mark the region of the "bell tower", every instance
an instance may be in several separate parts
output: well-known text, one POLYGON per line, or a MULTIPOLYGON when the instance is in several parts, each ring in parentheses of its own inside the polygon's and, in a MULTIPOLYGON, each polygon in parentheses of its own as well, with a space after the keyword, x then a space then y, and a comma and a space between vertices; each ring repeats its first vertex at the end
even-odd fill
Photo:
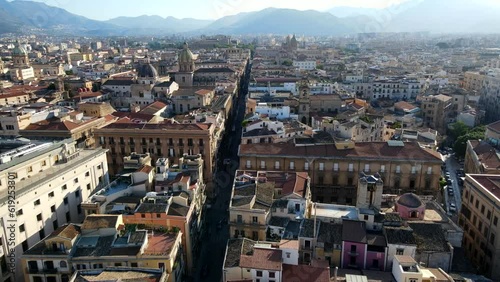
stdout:
POLYGON ((183 50, 179 53, 178 58, 179 70, 175 76, 176 82, 182 87, 186 87, 193 86, 194 73, 195 69, 195 65, 193 55, 186 42, 183 45, 183 50))
POLYGON ((306 79, 304 79, 299 82, 298 88, 299 100, 299 110, 298 108, 299 121, 305 124, 310 125, 310 98, 309 100, 310 94, 309 81, 306 79))
POLYGON ((29 67, 30 65, 27 51, 26 50, 19 42, 20 41, 16 41, 15 46, 15 47, 12 52, 12 58, 13 64, 15 68, 20 68, 29 67))

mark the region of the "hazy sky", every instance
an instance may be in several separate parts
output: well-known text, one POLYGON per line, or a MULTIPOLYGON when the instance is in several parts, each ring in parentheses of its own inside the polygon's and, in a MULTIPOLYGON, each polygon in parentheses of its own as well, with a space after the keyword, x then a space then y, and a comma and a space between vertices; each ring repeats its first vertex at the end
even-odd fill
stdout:
POLYGON ((371 8, 382 8, 403 2, 408 0, 309 0, 305 1, 289 0, 141 0, 137 1, 127 0, 34 0, 41 2, 68 10, 70 12, 84 16, 92 19, 105 20, 116 17, 121 16, 158 15, 163 17, 172 16, 179 18, 216 19, 224 16, 237 14, 241 12, 256 11, 270 7, 298 9, 301 10, 313 9, 323 11, 333 7, 342 6, 362 7, 371 8))

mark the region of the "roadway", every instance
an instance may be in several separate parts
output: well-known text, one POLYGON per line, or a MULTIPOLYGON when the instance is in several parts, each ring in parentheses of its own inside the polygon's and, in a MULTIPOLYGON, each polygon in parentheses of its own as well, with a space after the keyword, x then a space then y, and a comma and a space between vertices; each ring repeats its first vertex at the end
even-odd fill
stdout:
MULTIPOLYGON (((445 208, 448 212, 452 214, 452 218, 455 222, 457 218, 457 214, 460 210, 461 206, 461 194, 462 190, 459 184, 459 178, 456 174, 456 170, 463 168, 456 160, 452 154, 445 155, 446 170, 443 173, 443 177, 446 172, 450 172, 450 178, 452 181, 451 187, 453 188, 453 196, 450 196, 447 189, 444 193, 445 199, 445 204, 446 202, 445 208), (450 208, 450 204, 453 203, 456 205, 456 211, 451 213, 450 208)), ((451 186, 447 185, 449 187, 451 186)))
POLYGON ((233 102, 233 107, 231 115, 228 119, 218 152, 214 177, 216 196, 211 202, 211 207, 205 213, 205 232, 202 236, 201 243, 201 248, 199 256, 196 260, 195 266, 193 271, 194 281, 221 281, 222 275, 223 264, 227 242, 230 236, 228 223, 229 215, 228 211, 234 175, 239 166, 238 149, 241 139, 242 128, 241 125, 244 118, 246 106, 246 95, 248 91, 248 85, 251 66, 248 66, 247 72, 244 79, 241 80, 238 96, 233 102))

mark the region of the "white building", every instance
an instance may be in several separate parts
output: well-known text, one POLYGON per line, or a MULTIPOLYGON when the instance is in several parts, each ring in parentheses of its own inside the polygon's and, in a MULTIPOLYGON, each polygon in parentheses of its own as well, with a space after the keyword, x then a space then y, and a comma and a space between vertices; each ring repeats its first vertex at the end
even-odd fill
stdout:
POLYGON ((294 59, 293 63, 293 67, 297 68, 300 70, 312 70, 316 69, 317 63, 316 65, 316 61, 295 61, 294 59))
POLYGON ((439 281, 447 281, 451 282, 455 281, 453 278, 440 268, 425 268, 420 266, 412 257, 404 255, 396 255, 393 262, 392 273, 396 282, 415 282, 432 281, 430 282, 439 281))
POLYGON ((287 119, 291 117, 290 114, 290 107, 288 106, 273 107, 267 103, 258 103, 255 110, 255 113, 262 115, 263 114, 267 115, 270 117, 275 117, 278 119, 287 119))
MULTIPOLYGON (((0 221, 3 227, 0 231, 0 259, 8 258, 10 249, 14 249, 16 274, 23 276, 19 259, 23 252, 37 243, 60 226, 68 222, 80 222, 85 218, 80 203, 84 201, 97 189, 106 185, 109 181, 106 153, 105 149, 87 150, 80 150, 75 147, 76 143, 70 139, 55 143, 25 143, 25 145, 6 152, 0 155, 0 221), (15 200, 11 199, 15 195, 15 200), (10 238, 15 238, 12 242, 10 238)), ((15 277, 15 281, 22 281, 21 277, 15 277)))
POLYGON ((480 118, 480 117, 477 112, 473 109, 469 109, 462 112, 457 116, 457 120, 458 122, 462 122, 469 127, 472 128, 479 124, 480 118))
POLYGON ((415 258, 417 246, 417 242, 413 234, 413 229, 406 227, 394 227, 384 226, 384 233, 387 240, 387 245, 388 249, 387 254, 387 269, 391 268, 392 269, 395 256, 410 256, 411 258, 415 258))

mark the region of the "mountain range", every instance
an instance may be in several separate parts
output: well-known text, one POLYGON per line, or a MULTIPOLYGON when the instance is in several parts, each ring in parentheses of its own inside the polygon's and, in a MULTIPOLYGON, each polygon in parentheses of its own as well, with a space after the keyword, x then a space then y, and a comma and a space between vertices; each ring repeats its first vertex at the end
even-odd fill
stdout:
POLYGON ((491 5, 491 0, 409 0, 384 9, 375 9, 344 7, 337 7, 323 12, 312 10, 303 11, 287 9, 268 8, 260 11, 243 13, 224 17, 214 21, 156 16, 120 17, 105 21, 92 20, 69 12, 63 9, 32 1, 12 1, 0 0, 0 33, 40 33, 95 36, 114 35, 158 35, 181 34, 187 35, 220 33, 237 35, 256 34, 287 34, 291 33, 313 35, 330 35, 334 36, 352 34, 363 32, 407 32, 424 31, 444 33, 498 33, 500 24, 500 5, 491 5))

